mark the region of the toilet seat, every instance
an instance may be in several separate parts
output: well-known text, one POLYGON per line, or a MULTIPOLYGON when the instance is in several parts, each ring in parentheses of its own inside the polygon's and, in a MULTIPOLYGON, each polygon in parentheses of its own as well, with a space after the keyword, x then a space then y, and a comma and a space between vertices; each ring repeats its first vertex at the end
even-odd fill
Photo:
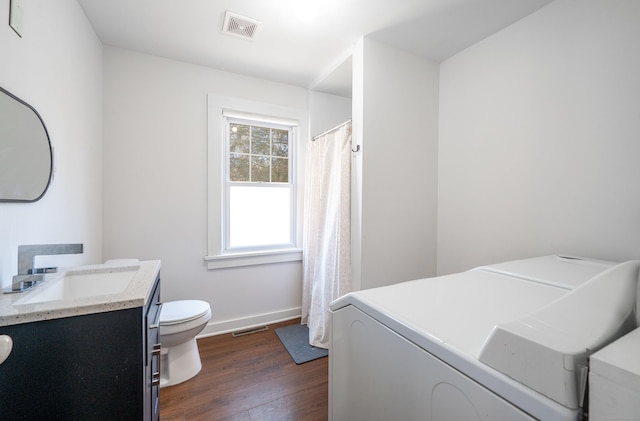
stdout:
POLYGON ((210 305, 206 302, 198 300, 182 300, 178 301, 164 302, 160 314, 159 322, 160 326, 167 326, 184 323, 198 319, 210 313, 210 305))

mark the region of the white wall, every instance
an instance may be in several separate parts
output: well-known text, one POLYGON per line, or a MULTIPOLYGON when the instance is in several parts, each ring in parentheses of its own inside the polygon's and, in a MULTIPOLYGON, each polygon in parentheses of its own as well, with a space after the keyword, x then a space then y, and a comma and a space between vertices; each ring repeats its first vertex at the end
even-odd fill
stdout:
MULTIPOLYGON (((633 0, 559 0, 439 65, 364 38, 354 50, 354 143, 364 147, 354 160, 361 195, 357 199, 355 282, 364 288, 435 274, 437 205, 437 261, 439 274, 463 270, 481 264, 547 253, 565 253, 617 260, 640 258, 640 166, 637 161, 640 154, 640 4, 633 0)), ((44 199, 32 204, 0 203, 0 274, 3 287, 8 285, 17 268, 17 248, 19 244, 84 242, 85 255, 47 258, 43 265, 86 264, 123 256, 163 260, 163 299, 200 298, 213 303, 212 330, 217 331, 294 314, 299 311, 301 270, 299 262, 207 272, 203 258, 206 253, 207 149, 206 97, 210 92, 300 108, 316 105, 304 89, 110 48, 102 55, 102 47, 75 0, 23 3, 25 21, 23 38, 19 38, 8 25, 9 0, 0 0, 0 85, 35 107, 45 121, 55 150, 55 178, 44 199)))
POLYGON ((2 287, 10 285, 12 276, 17 273, 17 247, 22 244, 59 243, 84 243, 84 254, 35 259, 38 266, 65 266, 100 262, 102 257, 101 131, 102 127, 102 47, 76 0, 38 1, 23 1, 24 30, 21 38, 9 27, 9 0, 0 0, 0 85, 35 108, 41 116, 47 128, 54 151, 54 179, 45 196, 36 203, 0 203, 0 274, 2 287))
POLYGON ((356 235, 353 260, 355 289, 363 289, 435 275, 436 269, 436 227, 438 104, 438 64, 369 39, 364 38, 355 46, 353 63, 354 71, 354 129, 353 134, 354 144, 362 144, 362 149, 355 162, 357 176, 361 185, 361 197, 354 200, 361 206, 361 220, 353 222, 356 235))
POLYGON ((352 109, 352 102, 351 98, 347 98, 335 95, 311 91, 309 94, 310 137, 316 136, 341 124, 351 119, 352 109))
POLYGON ((213 93, 299 109, 307 109, 307 91, 301 88, 238 75, 114 48, 105 48, 104 71, 104 258, 132 257, 162 260, 162 300, 201 299, 212 304, 213 318, 204 334, 225 331, 300 315, 302 266, 299 262, 213 270, 206 270, 204 258, 207 253, 207 94, 213 93))
POLYGON ((441 64, 438 223, 438 273, 443 274, 463 270, 477 265, 542 254, 561 253, 616 260, 640 258, 640 76, 640 2, 631 0, 589 1, 559 0, 441 64))

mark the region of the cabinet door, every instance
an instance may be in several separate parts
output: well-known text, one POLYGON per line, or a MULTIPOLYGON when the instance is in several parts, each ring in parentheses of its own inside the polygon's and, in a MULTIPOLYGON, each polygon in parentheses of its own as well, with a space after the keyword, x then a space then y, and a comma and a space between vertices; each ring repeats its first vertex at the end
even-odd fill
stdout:
POLYGON ((0 367, 0 419, 43 419, 88 420, 139 420, 143 412, 141 395, 143 382, 142 360, 142 308, 130 309, 0 327, 0 334, 7 334, 12 337, 14 345, 12 353, 0 367))

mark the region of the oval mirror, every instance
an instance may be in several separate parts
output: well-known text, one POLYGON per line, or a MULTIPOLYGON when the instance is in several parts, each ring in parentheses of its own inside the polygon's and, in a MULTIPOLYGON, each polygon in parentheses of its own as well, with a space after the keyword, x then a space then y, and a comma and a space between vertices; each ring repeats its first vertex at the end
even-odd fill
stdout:
POLYGON ((43 121, 35 109, 6 90, 0 87, 0 202, 34 202, 40 199, 45 193, 49 185, 52 173, 52 152, 49 136, 43 121))

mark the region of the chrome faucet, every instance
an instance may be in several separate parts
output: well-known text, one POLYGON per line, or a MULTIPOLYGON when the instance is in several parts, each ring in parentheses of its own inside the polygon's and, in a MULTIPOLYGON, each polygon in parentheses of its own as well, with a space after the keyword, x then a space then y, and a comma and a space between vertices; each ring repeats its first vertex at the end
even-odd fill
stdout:
POLYGON ((35 256, 44 255, 77 254, 83 253, 83 244, 47 244, 45 245, 20 245, 18 248, 18 274, 13 277, 12 286, 4 290, 5 293, 21 292, 34 286, 43 279, 45 273, 55 273, 58 268, 51 268, 34 269, 35 256))

